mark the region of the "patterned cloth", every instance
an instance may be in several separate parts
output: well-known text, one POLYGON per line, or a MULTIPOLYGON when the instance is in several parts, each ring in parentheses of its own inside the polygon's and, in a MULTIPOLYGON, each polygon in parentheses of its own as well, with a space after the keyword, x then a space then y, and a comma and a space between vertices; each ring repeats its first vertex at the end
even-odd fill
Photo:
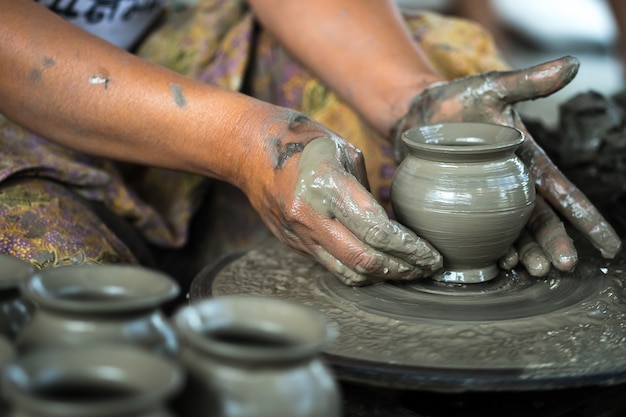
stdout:
MULTIPOLYGON (((54 144, 0 117, 0 251, 29 261, 39 268, 79 263, 140 262, 124 242, 93 213, 86 201, 95 201, 131 224, 149 244, 164 247, 182 247, 187 242, 189 223, 201 200, 216 197, 222 206, 229 206, 218 196, 207 196, 210 181, 197 176, 155 168, 121 165, 104 159, 87 156, 54 144)), ((147 39, 138 51, 140 56, 191 77, 227 89, 240 91, 266 101, 306 113, 349 140, 363 151, 373 195, 389 210, 389 186, 395 170, 391 145, 367 126, 355 112, 293 60, 285 50, 267 33, 262 30, 243 1, 225 0, 200 0, 196 6, 169 12, 166 22, 147 39)), ((421 13, 405 16, 408 26, 436 69, 447 79, 508 67, 496 52, 491 36, 474 23, 431 13, 421 13)), ((245 200, 237 196, 231 200, 240 214, 242 230, 258 222, 245 200)), ((245 244, 245 232, 229 245, 234 248, 245 244)), ((219 242, 229 232, 216 230, 214 241, 219 242)))

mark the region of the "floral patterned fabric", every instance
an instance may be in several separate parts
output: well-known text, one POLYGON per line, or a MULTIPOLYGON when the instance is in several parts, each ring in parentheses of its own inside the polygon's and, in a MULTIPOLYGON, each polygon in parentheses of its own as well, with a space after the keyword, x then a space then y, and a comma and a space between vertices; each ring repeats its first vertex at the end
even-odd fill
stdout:
MULTIPOLYGON (((93 213, 86 201, 95 201, 129 223, 151 244, 164 247, 181 247, 187 242, 189 223, 201 200, 207 197, 210 181, 197 176, 155 168, 121 165, 114 162, 81 154, 52 143, 0 116, 0 251, 29 261, 39 268, 88 262, 99 263, 115 262, 136 263, 140 262, 122 240, 93 213)), ((166 22, 149 36, 138 51, 140 56, 196 79, 227 89, 243 92, 263 100, 300 111, 321 122, 363 150, 373 194, 389 209, 389 188, 395 169, 391 146, 367 126, 354 111, 294 61, 272 37, 261 29, 243 1, 225 0, 200 0, 196 6, 169 12, 166 22)), ((478 26, 466 21, 430 13, 420 13, 405 17, 408 26, 436 69, 448 79, 490 70, 508 68, 495 49, 491 37, 478 26)), ((238 197, 232 201, 243 214, 251 209, 238 197)), ((217 231, 214 237, 219 240, 225 236, 217 231)))

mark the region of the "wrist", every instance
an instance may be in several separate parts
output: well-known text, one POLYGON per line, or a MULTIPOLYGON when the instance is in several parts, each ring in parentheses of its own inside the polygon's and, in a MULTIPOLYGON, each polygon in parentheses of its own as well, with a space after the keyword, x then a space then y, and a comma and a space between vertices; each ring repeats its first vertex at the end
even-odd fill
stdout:
POLYGON ((380 94, 380 102, 377 108, 372 108, 370 111, 371 115, 368 119, 375 129, 386 138, 393 139, 392 135, 400 120, 406 116, 415 97, 421 93, 431 85, 445 80, 433 73, 427 73, 418 76, 408 82, 398 85, 393 88, 388 88, 380 94))
POLYGON ((224 179, 241 189, 250 197, 274 187, 274 183, 282 171, 286 170, 293 160, 297 160, 306 146, 316 138, 332 136, 333 132, 301 113, 247 97, 248 105, 239 115, 232 118, 233 122, 230 133, 228 147, 231 161, 225 168, 224 179))

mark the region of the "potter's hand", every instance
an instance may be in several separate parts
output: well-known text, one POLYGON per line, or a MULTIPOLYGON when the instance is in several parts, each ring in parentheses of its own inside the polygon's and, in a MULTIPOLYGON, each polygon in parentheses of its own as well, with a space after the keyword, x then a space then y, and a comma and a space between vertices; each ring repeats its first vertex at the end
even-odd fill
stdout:
POLYGON ((522 235, 515 250, 500 262, 503 267, 512 267, 519 259, 533 275, 542 276, 547 274, 551 265, 560 270, 571 271, 577 263, 577 252, 562 223, 550 206, 554 207, 590 240, 605 258, 613 258, 621 249, 621 241, 613 229, 586 197, 563 175, 530 135, 513 107, 516 103, 548 96, 566 86, 575 76, 579 67, 579 61, 572 57, 565 57, 522 70, 488 72, 451 81, 433 84, 414 99, 407 114, 394 129, 397 159, 401 160, 404 146, 399 139, 399 134, 410 127, 447 122, 488 122, 513 126, 523 131, 527 138, 517 153, 531 170, 540 197, 526 231, 522 235))
POLYGON ((364 285, 386 280, 409 280, 429 275, 442 266, 442 257, 431 245, 389 218, 363 184, 367 184, 363 158, 360 151, 331 132, 326 132, 328 136, 314 139, 304 144, 290 143, 291 154, 271 172, 271 178, 255 188, 257 192, 247 192, 252 203, 275 235, 291 248, 318 261, 345 283, 349 285, 364 285))

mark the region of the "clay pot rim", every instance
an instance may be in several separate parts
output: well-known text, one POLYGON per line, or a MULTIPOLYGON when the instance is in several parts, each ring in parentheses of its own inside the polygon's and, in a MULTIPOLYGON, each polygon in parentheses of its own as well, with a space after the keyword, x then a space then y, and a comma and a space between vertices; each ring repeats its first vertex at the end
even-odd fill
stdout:
POLYGON ((415 127, 409 129, 402 133, 401 137, 403 142, 411 149, 434 152, 441 154, 460 154, 464 155, 481 154, 487 151, 504 151, 517 148, 525 139, 524 132, 514 127, 492 123, 474 122, 448 122, 415 127), (451 129, 464 131, 463 136, 484 139, 484 143, 461 142, 457 145, 449 143, 442 144, 443 136, 448 135, 451 129), (480 134, 478 133, 487 131, 489 132, 480 134))
MULTIPOLYGON (((252 295, 226 295, 202 300, 183 307, 173 315, 173 325, 185 345, 197 351, 235 361, 240 364, 270 361, 274 363, 308 359, 319 354, 324 347, 336 338, 336 329, 328 324, 317 310, 286 300, 252 295), (301 332, 299 340, 289 339, 295 343, 286 346, 280 346, 267 349, 226 342, 209 336, 211 332, 229 328, 230 325, 243 323, 223 313, 229 308, 236 308, 246 302, 245 309, 254 311, 254 307, 274 310, 282 308, 293 317, 298 314, 309 321, 308 325, 295 328, 301 332), (312 336, 307 336, 305 332, 317 332, 312 336)), ((265 318, 261 319, 262 311, 243 327, 252 328, 251 324, 257 324, 254 329, 274 335, 279 325, 265 318)), ((290 335, 286 330, 282 335, 290 335)))
POLYGON ((40 307, 59 311, 85 313, 118 312, 138 311, 157 307, 177 297, 180 291, 178 284, 167 275, 158 271, 133 265, 90 265, 65 266, 38 271, 22 282, 20 288, 23 295, 40 307), (89 298, 92 294, 101 295, 101 299, 89 298), (78 299, 81 294, 85 299, 78 299), (77 296, 71 300, 69 296, 77 296))
POLYGON ((183 388, 185 377, 185 371, 175 362, 135 346, 112 343, 108 344, 88 345, 41 349, 18 356, 5 365, 2 375, 3 394, 11 403, 28 410, 49 415, 66 416, 88 416, 92 417, 107 416, 130 409, 139 410, 151 409, 160 404, 165 408, 167 401, 183 388), (131 384, 125 386, 135 389, 133 398, 96 400, 86 403, 69 405, 59 400, 41 398, 29 395, 34 388, 38 388, 49 379, 78 375, 88 375, 84 369, 89 369, 91 373, 106 372, 107 376, 101 380, 110 380, 124 376, 131 378, 131 384), (139 370, 147 366, 152 372, 159 371, 160 379, 156 379, 154 374, 149 379, 139 370), (58 366, 62 361, 72 364, 63 372, 58 366), (100 411, 99 405, 106 405, 107 409, 100 411), (139 368, 134 371, 131 369, 134 364, 139 368), (50 372, 51 365, 57 372, 50 372), (99 367, 99 371, 94 370, 99 367))
POLYGON ((18 289, 21 282, 29 277, 36 272, 35 267, 25 261, 13 256, 4 254, 0 254, 0 264, 2 264, 2 271, 0 271, 0 290, 18 289))

